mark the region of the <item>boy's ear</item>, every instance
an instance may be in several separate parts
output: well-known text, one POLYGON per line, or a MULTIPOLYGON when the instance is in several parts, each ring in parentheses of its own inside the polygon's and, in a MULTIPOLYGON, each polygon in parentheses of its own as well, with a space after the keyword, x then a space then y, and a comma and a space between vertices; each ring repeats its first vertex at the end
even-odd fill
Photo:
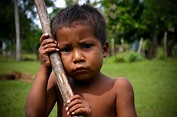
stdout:
POLYGON ((106 58, 108 54, 109 50, 109 46, 108 42, 105 42, 104 46, 103 47, 103 57, 106 58))

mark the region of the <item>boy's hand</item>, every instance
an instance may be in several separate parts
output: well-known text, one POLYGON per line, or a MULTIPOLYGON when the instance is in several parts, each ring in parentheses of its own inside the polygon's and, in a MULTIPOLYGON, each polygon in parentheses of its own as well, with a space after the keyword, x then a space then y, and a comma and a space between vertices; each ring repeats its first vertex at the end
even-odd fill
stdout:
POLYGON ((89 102, 85 101, 82 97, 78 95, 75 95, 71 97, 69 101, 68 99, 68 107, 67 105, 66 110, 68 115, 73 115, 71 116, 75 115, 75 116, 79 115, 83 115, 87 117, 92 117, 92 115, 91 106, 89 102))
POLYGON ((49 60, 49 55, 51 52, 55 52, 59 51, 57 44, 57 43, 58 42, 53 39, 49 38, 49 34, 43 34, 40 39, 40 43, 41 43, 38 52, 39 50, 39 56, 41 65, 47 68, 50 67, 51 67, 50 58, 49 60))

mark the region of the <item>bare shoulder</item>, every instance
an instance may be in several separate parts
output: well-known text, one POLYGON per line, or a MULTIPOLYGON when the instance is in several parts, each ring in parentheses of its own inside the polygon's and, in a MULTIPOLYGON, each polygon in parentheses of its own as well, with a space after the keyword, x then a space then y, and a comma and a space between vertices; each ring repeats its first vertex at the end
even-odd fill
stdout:
POLYGON ((51 73, 51 75, 49 77, 48 85, 53 85, 51 86, 56 85, 56 78, 54 73, 51 73))
POLYGON ((114 90, 116 97, 116 102, 117 112, 119 117, 136 117, 136 113, 134 103, 134 93, 132 85, 128 79, 124 78, 117 78, 115 81, 114 86, 114 90))
POLYGON ((128 90, 132 90, 132 85, 128 79, 121 77, 116 79, 115 78, 115 82, 114 86, 115 88, 121 90, 119 91, 128 90))
POLYGON ((47 87, 47 93, 51 95, 49 96, 53 95, 51 96, 56 96, 57 89, 56 91, 57 88, 56 79, 56 78, 54 74, 52 73, 51 73, 48 80, 47 87))

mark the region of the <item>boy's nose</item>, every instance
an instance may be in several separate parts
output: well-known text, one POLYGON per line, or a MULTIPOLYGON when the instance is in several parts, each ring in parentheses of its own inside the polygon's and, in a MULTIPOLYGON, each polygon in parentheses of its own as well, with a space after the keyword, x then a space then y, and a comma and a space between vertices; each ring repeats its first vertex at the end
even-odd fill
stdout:
POLYGON ((77 63, 82 62, 84 61, 84 57, 82 53, 82 51, 77 49, 78 50, 74 50, 73 53, 73 63, 77 63))

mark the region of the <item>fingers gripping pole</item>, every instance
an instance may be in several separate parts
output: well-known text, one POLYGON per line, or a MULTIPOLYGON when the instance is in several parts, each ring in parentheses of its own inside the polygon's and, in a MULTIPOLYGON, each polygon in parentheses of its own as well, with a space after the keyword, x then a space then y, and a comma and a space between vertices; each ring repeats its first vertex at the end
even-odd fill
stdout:
MULTIPOLYGON (((73 97, 73 93, 71 88, 66 77, 66 75, 61 61, 60 57, 58 53, 53 53, 50 55, 50 59, 52 66, 53 70, 56 76, 57 84, 62 96, 63 100, 65 104, 66 106, 67 104, 67 102, 72 95, 73 97)), ((50 20, 47 12, 46 6, 44 0, 34 0, 37 10, 41 24, 43 32, 44 33, 48 33, 50 37, 52 37, 51 32, 50 24, 50 20)), ((72 116, 75 117, 85 117, 83 116, 72 116)))

